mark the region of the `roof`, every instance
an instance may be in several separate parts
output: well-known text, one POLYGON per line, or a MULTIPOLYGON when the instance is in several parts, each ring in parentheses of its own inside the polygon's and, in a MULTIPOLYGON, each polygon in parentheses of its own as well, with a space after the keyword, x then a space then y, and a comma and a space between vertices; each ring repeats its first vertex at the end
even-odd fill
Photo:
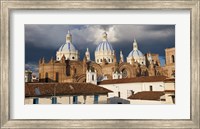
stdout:
POLYGON ((175 83, 175 78, 167 78, 163 81, 166 83, 172 82, 175 83))
POLYGON ((75 46, 71 43, 69 42, 64 43, 61 47, 60 47, 58 51, 60 52, 67 51, 76 51, 76 50, 75 46))
POLYGON ((100 42, 96 49, 96 51, 113 51, 112 45, 107 41, 109 40, 105 40, 105 41, 100 42))
POLYGON ((100 51, 114 51, 112 45, 108 42, 107 38, 107 34, 105 31, 102 35, 103 37, 103 41, 98 44, 98 46, 97 46, 95 51, 97 52, 100 51))
POLYGON ((142 77, 128 78, 117 79, 105 80, 98 83, 98 85, 111 84, 126 83, 130 83, 145 82, 163 82, 166 78, 166 76, 144 76, 142 77))
POLYGON ((89 83, 26 83, 25 86, 25 97, 39 97, 50 96, 54 95, 54 93, 55 91, 55 95, 59 96, 66 95, 88 95, 103 94, 107 94, 108 92, 112 92, 112 91, 102 87, 89 83))
POLYGON ((128 97, 128 99, 132 99, 147 100, 160 100, 160 97, 164 95, 164 92, 162 91, 144 91, 142 92, 137 92, 137 93, 132 95, 128 97))
POLYGON ((144 56, 140 50, 133 50, 129 53, 128 57, 134 57, 132 58, 143 57, 144 56))

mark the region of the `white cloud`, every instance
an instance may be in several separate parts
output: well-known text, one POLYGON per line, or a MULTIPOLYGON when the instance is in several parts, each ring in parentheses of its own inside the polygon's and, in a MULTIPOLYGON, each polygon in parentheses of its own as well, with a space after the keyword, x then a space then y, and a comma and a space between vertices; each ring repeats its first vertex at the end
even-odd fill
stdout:
POLYGON ((26 42, 29 43, 33 44, 35 46, 42 47, 46 47, 57 48, 62 45, 65 41, 65 37, 69 28, 73 36, 73 43, 76 45, 83 45, 89 43, 96 45, 102 40, 102 34, 105 30, 106 31, 108 35, 109 42, 114 43, 127 41, 131 42, 135 39, 133 38, 145 40, 159 39, 168 40, 166 39, 175 34, 173 29, 159 28, 159 26, 139 25, 82 25, 84 26, 78 25, 74 26, 62 25, 27 25, 26 28, 26 42))

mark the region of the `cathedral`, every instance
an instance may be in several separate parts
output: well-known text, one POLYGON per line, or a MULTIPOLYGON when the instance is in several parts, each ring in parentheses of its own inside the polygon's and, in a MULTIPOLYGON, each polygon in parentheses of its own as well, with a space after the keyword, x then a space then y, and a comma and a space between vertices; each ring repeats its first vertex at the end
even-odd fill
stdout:
POLYGON ((81 61, 79 58, 79 52, 73 44, 72 39, 72 35, 68 30, 68 34, 66 36, 66 41, 59 49, 56 54, 56 59, 53 58, 48 62, 43 58, 39 60, 39 81, 42 82, 89 82, 95 84, 104 80, 117 79, 127 78, 131 78, 143 76, 166 76, 169 78, 175 78, 175 48, 165 48, 165 54, 166 62, 165 66, 160 66, 159 54, 148 53, 144 54, 139 50, 139 46, 136 39, 133 39, 133 48, 126 58, 126 62, 122 51, 120 51, 120 59, 118 62, 117 60, 115 51, 112 46, 107 37, 107 33, 105 31, 102 35, 102 40, 97 46, 94 54, 95 56, 95 61, 91 60, 90 55, 91 53, 87 47, 84 58, 81 61))

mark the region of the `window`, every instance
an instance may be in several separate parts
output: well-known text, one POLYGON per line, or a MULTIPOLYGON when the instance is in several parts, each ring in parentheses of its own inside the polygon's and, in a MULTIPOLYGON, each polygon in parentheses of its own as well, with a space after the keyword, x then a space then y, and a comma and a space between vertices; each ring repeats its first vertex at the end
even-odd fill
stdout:
POLYGON ((57 98, 56 97, 52 97, 52 104, 57 104, 57 98))
POLYGON ((78 104, 78 96, 73 96, 73 104, 78 104))
POLYGON ((119 91, 118 94, 119 99, 121 96, 119 91))
POLYGON ((153 87, 151 85, 149 88, 150 91, 153 91, 153 87))
POLYGON ((172 63, 175 63, 175 59, 173 54, 171 57, 172 59, 172 63))
POLYGON ((122 71, 122 77, 125 78, 127 77, 127 71, 128 70, 124 69, 122 71))
POLYGON ((59 82, 59 74, 60 73, 56 72, 56 82, 59 82))
POLYGON ((75 59, 75 57, 72 57, 72 59, 75 59))
POLYGON ((108 59, 108 62, 110 62, 110 59, 108 59))
POLYGON ((97 62, 99 62, 99 59, 97 59, 97 62))
POLYGON ((99 60, 102 62, 102 59, 99 60))
POLYGON ((45 76, 45 82, 48 82, 48 73, 46 71, 45 76))
POLYGON ((94 104, 98 104, 98 100, 99 96, 98 95, 94 95, 94 104))
POLYGON ((33 100, 33 104, 39 104, 39 98, 34 98, 33 100))
POLYGON ((94 75, 92 75, 92 81, 94 81, 94 75))

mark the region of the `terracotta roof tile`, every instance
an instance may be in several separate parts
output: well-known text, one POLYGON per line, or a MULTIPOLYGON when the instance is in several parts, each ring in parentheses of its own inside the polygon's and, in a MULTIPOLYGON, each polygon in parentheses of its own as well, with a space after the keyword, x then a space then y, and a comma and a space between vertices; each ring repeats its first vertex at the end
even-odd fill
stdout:
POLYGON ((26 97, 43 96, 50 96, 54 95, 54 92, 57 95, 86 95, 103 94, 107 94, 108 92, 112 92, 112 91, 102 87, 89 83, 26 83, 25 86, 25 95, 26 97))
POLYGON ((170 82, 174 82, 175 84, 175 78, 166 78, 164 81, 165 83, 170 82))
POLYGON ((105 80, 98 83, 98 85, 111 84, 123 83, 127 83, 142 82, 160 82, 165 80, 166 78, 166 76, 145 76, 141 77, 129 78, 117 79, 105 80))
POLYGON ((158 100, 159 101, 161 96, 165 94, 164 93, 163 91, 145 91, 141 92, 137 92, 137 93, 132 95, 128 97, 128 99, 132 99, 147 100, 158 100))

